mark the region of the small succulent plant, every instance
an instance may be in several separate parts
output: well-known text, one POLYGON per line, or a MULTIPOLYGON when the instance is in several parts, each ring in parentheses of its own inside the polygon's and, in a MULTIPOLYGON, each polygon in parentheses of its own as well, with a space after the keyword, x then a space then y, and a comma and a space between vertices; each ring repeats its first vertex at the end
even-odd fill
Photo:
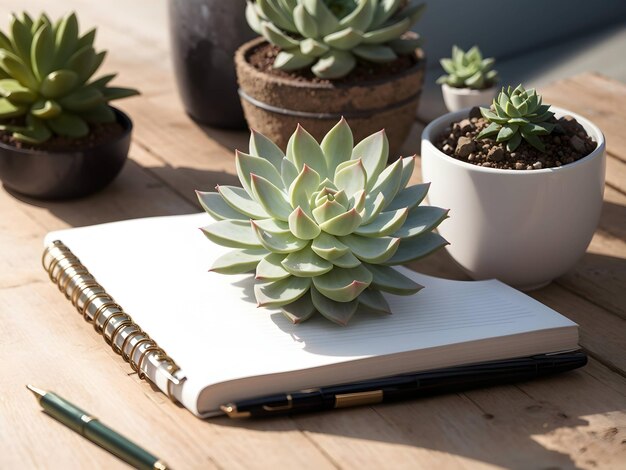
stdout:
POLYGON ((452 49, 452 58, 444 58, 440 60, 441 65, 448 75, 442 75, 436 82, 440 84, 446 84, 452 87, 459 88, 482 89, 491 87, 498 81, 498 72, 492 69, 495 62, 494 58, 483 58, 479 48, 475 46, 465 52, 455 45, 452 49))
POLYGON ((391 62, 399 56, 413 52, 419 44, 419 39, 402 37, 420 17, 426 5, 400 0, 258 0, 247 2, 246 17, 251 28, 270 42, 281 49, 274 62, 274 67, 286 71, 295 70, 310 66, 313 73, 320 78, 334 79, 346 76, 356 65, 358 59, 376 63, 391 62))
POLYGON ((76 15, 72 13, 53 24, 44 13, 36 21, 24 12, 20 17, 12 15, 8 34, 0 33, 0 119, 23 118, 23 122, 15 125, 3 124, 0 129, 11 132, 16 140, 34 144, 43 143, 54 135, 78 138, 89 134, 89 124, 115 121, 115 115, 107 103, 113 100, 138 94, 137 90, 107 86, 116 74, 106 75, 95 80, 90 80, 105 58, 106 51, 96 52, 93 46, 96 30, 92 29, 81 36, 76 15))
POLYGON ((407 186, 415 165, 415 157, 402 158, 387 167, 388 143, 384 130, 369 136, 353 148, 353 133, 343 118, 329 131, 320 144, 300 125, 288 142, 286 156, 272 141, 252 130, 249 154, 236 152, 236 165, 238 176, 243 187, 217 186, 217 192, 198 192, 200 203, 209 214, 218 221, 202 229, 211 242, 234 249, 216 260, 210 270, 224 274, 240 274, 256 270, 255 296, 259 306, 278 307, 294 323, 302 322, 318 312, 333 322, 345 325, 357 310, 392 313, 381 291, 407 296, 416 292, 422 287, 391 267, 421 258, 448 243, 432 230, 447 216, 447 209, 419 205, 427 193, 429 184, 407 186))
POLYGON ((512 152, 518 147, 523 139, 540 151, 545 152, 545 147, 538 136, 550 134, 556 125, 550 122, 554 115, 550 110, 550 105, 542 104, 542 97, 536 93, 535 89, 525 90, 521 84, 514 89, 510 86, 503 89, 494 100, 490 109, 480 107, 481 114, 490 124, 475 137, 479 140, 488 137, 496 136, 496 142, 507 142, 507 151, 512 152))

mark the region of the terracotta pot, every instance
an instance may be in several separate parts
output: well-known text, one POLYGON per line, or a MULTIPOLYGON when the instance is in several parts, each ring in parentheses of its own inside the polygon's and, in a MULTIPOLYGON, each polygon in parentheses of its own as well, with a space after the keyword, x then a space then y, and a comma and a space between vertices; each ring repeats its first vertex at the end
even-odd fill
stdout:
POLYGON ((236 53, 235 60, 241 100, 248 125, 271 139, 283 149, 298 123, 319 140, 344 116, 352 128, 356 142, 381 129, 385 128, 390 144, 390 158, 395 159, 414 122, 424 76, 425 58, 421 48, 415 51, 417 62, 413 67, 396 76, 379 80, 366 81, 359 85, 305 82, 271 75, 258 70, 247 61, 254 49, 265 44, 264 38, 257 38, 241 46, 236 53))
POLYGON ((89 148, 51 151, 36 149, 22 149, 0 142, 0 179, 6 188, 20 194, 39 199, 68 199, 82 197, 100 190, 109 184, 120 172, 126 161, 131 139, 132 123, 126 114, 117 109, 113 108, 119 124, 124 128, 124 132, 111 140, 89 148))

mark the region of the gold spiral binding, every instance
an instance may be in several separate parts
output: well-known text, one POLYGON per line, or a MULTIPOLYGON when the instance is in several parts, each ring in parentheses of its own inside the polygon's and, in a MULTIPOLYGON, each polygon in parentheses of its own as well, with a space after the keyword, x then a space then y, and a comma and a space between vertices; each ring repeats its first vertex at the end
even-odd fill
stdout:
POLYGON ((169 356, 123 310, 96 280, 71 250, 60 241, 56 240, 46 247, 42 255, 41 263, 50 278, 83 317, 87 321, 93 324, 95 331, 102 335, 106 343, 130 365, 133 371, 137 372, 140 379, 146 379, 146 375, 142 368, 147 357, 152 356, 166 371, 169 376, 166 388, 167 395, 173 402, 177 401, 171 389, 171 385, 185 379, 174 376, 180 369, 173 359, 169 356), (107 329, 113 320, 118 320, 110 336, 107 336, 107 329), (124 330, 128 332, 121 345, 117 346, 118 337, 124 330), (90 309, 98 299, 101 303, 91 316, 90 309), (136 343, 127 351, 131 344, 134 338, 136 343), (101 325, 98 321, 106 315, 101 325), (139 358, 134 359, 139 351, 139 358), (80 304, 84 297, 84 303, 80 304))

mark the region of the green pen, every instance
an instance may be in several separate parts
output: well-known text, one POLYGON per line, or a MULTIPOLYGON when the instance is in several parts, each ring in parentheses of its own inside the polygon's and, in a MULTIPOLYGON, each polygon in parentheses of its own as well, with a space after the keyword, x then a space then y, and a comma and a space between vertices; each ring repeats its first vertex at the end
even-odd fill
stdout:
POLYGON ((165 470, 170 468, 162 461, 103 424, 99 420, 55 394, 27 385, 28 389, 34 394, 45 412, 63 424, 134 467, 140 469, 165 470))

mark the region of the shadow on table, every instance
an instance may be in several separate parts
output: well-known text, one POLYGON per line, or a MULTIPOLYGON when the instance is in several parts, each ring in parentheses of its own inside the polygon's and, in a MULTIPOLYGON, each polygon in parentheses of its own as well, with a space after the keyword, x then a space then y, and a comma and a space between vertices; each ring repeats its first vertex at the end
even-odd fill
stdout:
MULTIPOLYGON (((623 396, 621 405, 595 400, 598 384, 593 377, 581 371, 573 371, 562 376, 542 379, 518 386, 506 386, 398 403, 273 419, 241 421, 220 418, 208 421, 214 425, 245 428, 252 431, 281 432, 291 429, 296 429, 323 440, 334 436, 342 438, 334 443, 345 446, 353 454, 366 447, 366 453, 392 455, 398 446, 414 448, 414 452, 400 452, 397 457, 407 464, 413 459, 416 467, 421 455, 420 449, 436 451, 449 468, 454 468, 452 456, 457 456, 506 468, 528 468, 531 461, 533 468, 580 468, 570 457, 581 453, 597 431, 583 429, 591 423, 581 416, 597 415, 617 411, 624 405, 623 396), (576 403, 576 416, 570 416, 567 405, 569 401, 576 403), (562 402, 554 397, 557 389, 563 392, 562 402), (567 448, 568 454, 549 447, 555 446, 558 441, 558 448, 567 448)), ((431 454, 425 462, 439 457, 431 454)))
POLYGON ((213 190, 216 184, 237 184, 237 177, 228 173, 187 168, 174 168, 169 166, 149 168, 143 167, 130 158, 118 177, 108 186, 100 192, 83 198, 63 201, 43 201, 12 193, 12 196, 33 206, 45 209, 56 217, 74 227, 138 218, 196 213, 202 211, 196 200, 194 189, 213 190))
POLYGON ((235 149, 247 153, 249 146, 249 133, 248 129, 234 130, 220 129, 196 124, 200 130, 201 130, 213 141, 218 143, 234 156, 235 149))

